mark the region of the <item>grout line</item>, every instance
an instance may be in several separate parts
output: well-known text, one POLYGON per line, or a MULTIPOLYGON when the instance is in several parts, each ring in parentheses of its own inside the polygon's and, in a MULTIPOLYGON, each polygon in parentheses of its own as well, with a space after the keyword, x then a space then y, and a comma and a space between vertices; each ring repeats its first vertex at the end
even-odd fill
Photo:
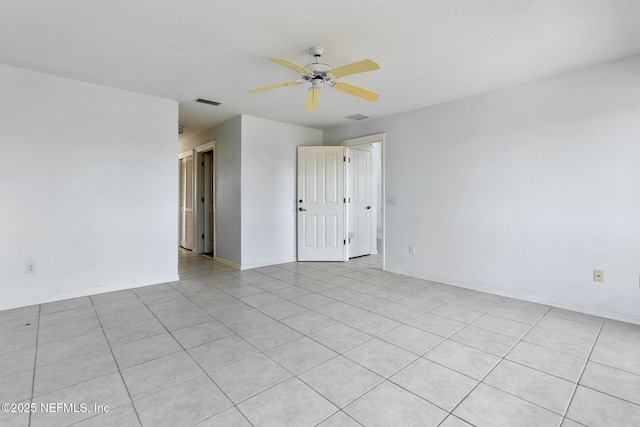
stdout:
MULTIPOLYGON (((106 334, 99 315, 95 309, 94 300, 90 298, 92 307, 93 307, 95 314, 102 331, 104 337, 107 344, 117 370, 123 385, 124 386, 137 419, 141 427, 143 424, 141 420, 137 409, 132 398, 131 394, 122 374, 120 367, 113 351, 112 346, 106 334)), ((88 418, 94 418, 90 417, 88 418)))
MULTIPOLYGON (((253 424, 241 410, 237 405, 217 383, 211 376, 207 370, 201 365, 172 333, 148 306, 144 301, 142 301, 145 306, 168 333, 182 349, 187 356, 195 363, 216 387, 227 399, 232 405, 246 420, 249 424, 253 426, 253 424)), ((234 334, 234 335, 248 343, 259 351, 261 351, 246 340, 237 333, 229 328, 234 334)), ((211 416, 199 421, 200 422, 213 417, 231 408, 230 407, 211 415, 211 416)), ((226 327, 226 325, 200 307, 197 303, 195 303, 198 307, 207 313, 211 317, 226 327)), ((182 293, 180 290, 176 289, 177 291, 190 301, 193 302, 190 297, 182 293)), ((249 358, 255 355, 251 355, 236 361, 236 363, 249 358)), ((181 384, 194 378, 189 378, 177 384, 181 384)), ((164 390, 165 390, 176 385, 174 384, 161 390, 164 390)), ((227 335, 229 336, 219 338, 222 339, 233 335, 227 335)), ((161 391, 160 390, 153 392, 155 393, 161 391)), ((223 366, 231 365, 231 363, 223 366)), ((211 342, 218 340, 208 341, 211 342)))
MULTIPOLYGON (((506 357, 522 340, 526 336, 546 315, 551 309, 550 306, 546 311, 536 322, 532 324, 530 328, 522 334, 520 338, 511 346, 507 352, 502 355, 499 359, 468 393, 462 398, 454 408, 449 411, 449 415, 447 417, 451 415, 458 416, 453 414, 455 410, 459 407, 480 384, 484 384, 484 381, 506 357)), ((457 417, 463 420, 470 423, 470 422, 460 417, 457 417)), ((520 400, 525 400, 519 397, 518 397, 520 400)))
MULTIPOLYGON (((364 424, 363 424, 356 420, 348 414, 349 413, 344 412, 342 408, 339 408, 339 410, 322 420, 318 423, 313 426, 317 427, 337 414, 340 413, 347 417, 358 425, 365 427, 364 424)), ((345 407, 347 406, 349 405, 345 405, 345 407)))
POLYGON ((604 326, 604 320, 602 320, 597 334, 594 340, 588 355, 587 356, 584 363, 579 376, 576 382, 569 400, 567 404, 563 413, 561 421, 558 427, 560 427, 566 418, 566 416, 576 393, 583 375, 589 362, 591 356, 604 326))
MULTIPOLYGON (((38 308, 38 314, 36 324, 36 339, 34 351, 34 364, 32 378, 31 393, 30 402, 30 408, 33 403, 35 386, 35 380, 37 365, 38 345, 39 339, 40 319, 42 308, 42 304, 40 304, 38 308)), ((28 427, 30 427, 32 422, 32 411, 29 411, 28 420, 28 427)))

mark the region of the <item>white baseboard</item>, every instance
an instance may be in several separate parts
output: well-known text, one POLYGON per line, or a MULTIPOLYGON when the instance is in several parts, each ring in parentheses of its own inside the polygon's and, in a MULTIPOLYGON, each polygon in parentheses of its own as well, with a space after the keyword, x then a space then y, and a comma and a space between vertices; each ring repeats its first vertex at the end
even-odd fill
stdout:
POLYGON ((87 296, 122 290, 132 289, 142 287, 172 282, 180 280, 179 275, 174 275, 164 276, 146 280, 121 283, 117 284, 98 287, 88 288, 58 293, 50 295, 34 297, 18 301, 13 301, 0 303, 0 310, 4 310, 40 304, 87 296))
POLYGON ((215 256, 213 259, 218 262, 225 265, 235 269, 237 270, 241 270, 241 266, 238 264, 220 257, 215 256))
POLYGON ((577 305, 548 300, 528 294, 519 294, 506 291, 502 289, 481 286, 473 283, 461 282, 454 280, 431 276, 415 272, 388 267, 384 270, 392 273, 399 274, 430 281, 463 288, 476 291, 485 292, 510 298, 536 303, 586 314, 640 325, 640 317, 635 315, 588 308, 577 305))
POLYGON ((249 264, 242 264, 240 269, 243 270, 258 268, 268 266, 295 262, 298 260, 295 258, 288 258, 286 259, 272 260, 261 262, 249 264))

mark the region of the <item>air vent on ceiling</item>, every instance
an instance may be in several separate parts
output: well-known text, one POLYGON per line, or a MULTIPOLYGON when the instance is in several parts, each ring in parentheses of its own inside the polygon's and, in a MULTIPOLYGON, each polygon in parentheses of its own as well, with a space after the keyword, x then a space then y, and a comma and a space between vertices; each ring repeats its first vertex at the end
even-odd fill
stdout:
POLYGON ((350 115, 345 117, 345 118, 357 121, 369 118, 369 116, 367 116, 360 114, 354 114, 350 115))
POLYGON ((201 98, 199 98, 195 101, 201 103, 216 106, 218 106, 222 103, 215 101, 213 101, 201 98))

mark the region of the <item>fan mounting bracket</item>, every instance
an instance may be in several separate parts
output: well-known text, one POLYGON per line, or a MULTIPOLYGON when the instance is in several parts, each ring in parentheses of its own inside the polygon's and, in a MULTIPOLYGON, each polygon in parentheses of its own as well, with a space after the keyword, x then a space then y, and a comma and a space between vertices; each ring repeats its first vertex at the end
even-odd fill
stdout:
POLYGON ((321 57, 324 53, 325 49, 321 47, 318 46, 314 46, 309 48, 309 53, 313 56, 317 58, 321 57))

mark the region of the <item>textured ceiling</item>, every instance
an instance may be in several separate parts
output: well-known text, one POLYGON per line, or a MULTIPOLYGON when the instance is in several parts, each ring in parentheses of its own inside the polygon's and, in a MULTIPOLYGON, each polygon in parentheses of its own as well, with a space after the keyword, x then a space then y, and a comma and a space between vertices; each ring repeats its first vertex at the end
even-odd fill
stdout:
POLYGON ((460 98, 640 53, 640 0, 327 0, 321 1, 299 0, 186 0, 121 0, 99 1, 67 0, 0 0, 0 63, 180 101, 180 120, 187 136, 242 113, 321 129, 351 122, 343 117, 356 113, 379 117, 460 98), (322 61, 335 67, 366 58, 377 60, 382 70, 345 77, 345 81, 380 92, 380 100, 369 102, 329 88, 323 89, 318 111, 303 111, 307 85, 291 86, 257 94, 247 93, 250 88, 299 78, 293 71, 266 60, 271 56, 283 56, 304 65, 312 59, 306 50, 314 44, 327 49, 322 61), (193 103, 199 97, 220 101, 223 105, 215 107, 193 103))

